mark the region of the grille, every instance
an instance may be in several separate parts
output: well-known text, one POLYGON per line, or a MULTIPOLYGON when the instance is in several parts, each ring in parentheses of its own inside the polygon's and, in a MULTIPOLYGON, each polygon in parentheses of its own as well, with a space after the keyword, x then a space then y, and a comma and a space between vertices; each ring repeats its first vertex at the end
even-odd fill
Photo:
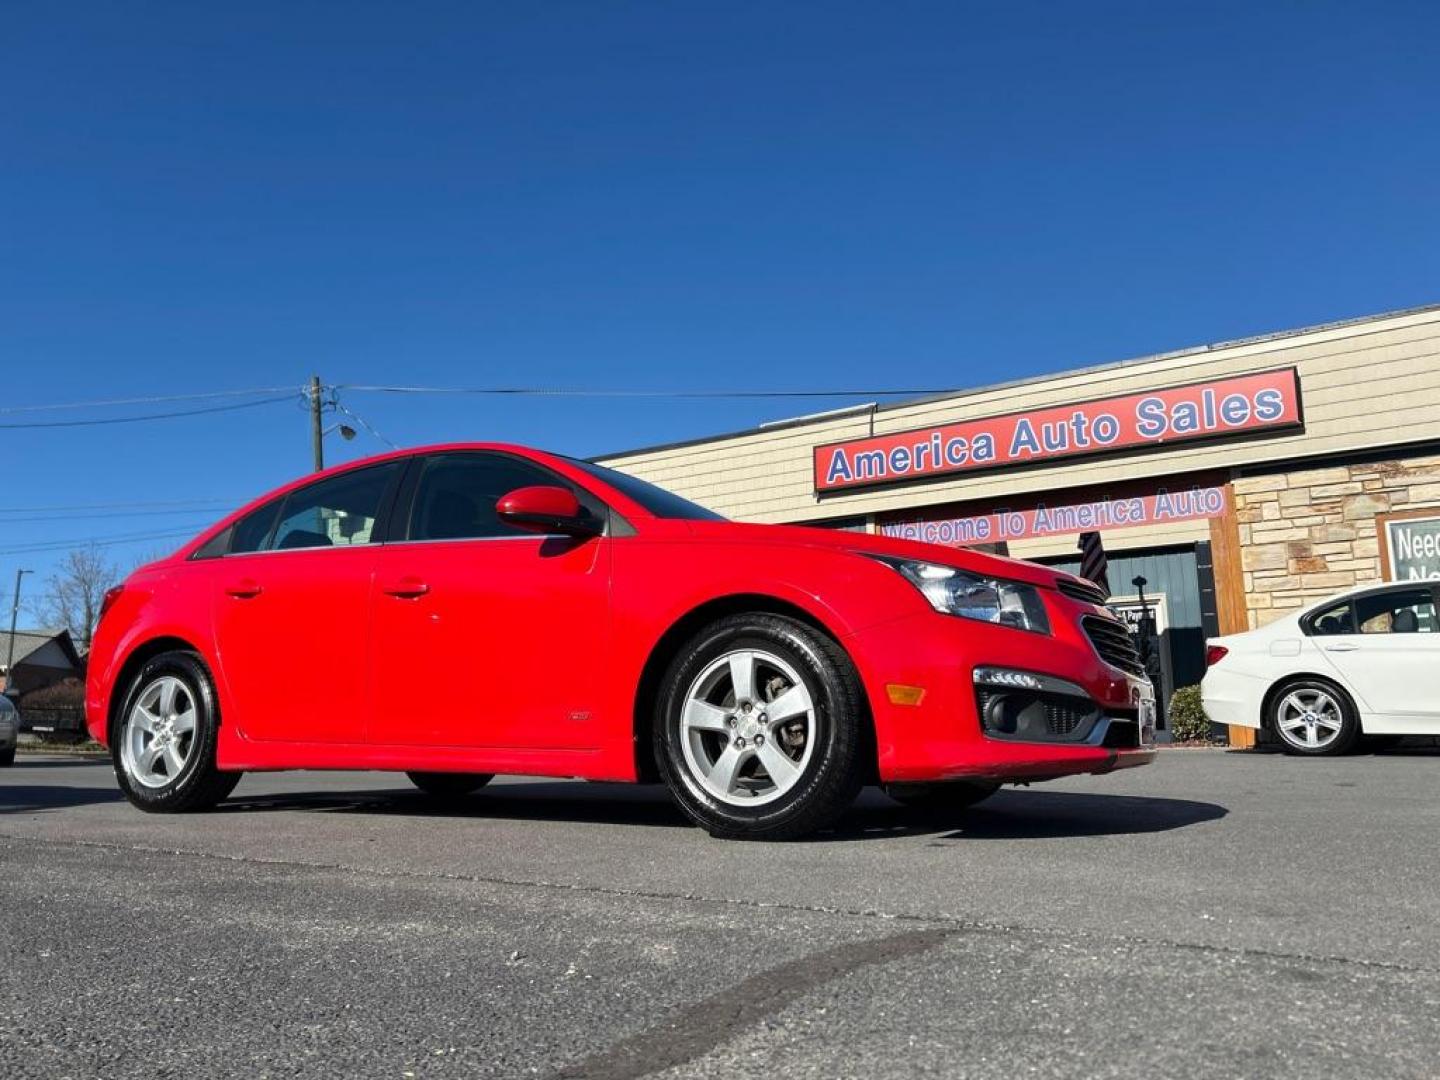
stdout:
POLYGON ((1130 633, 1123 623, 1114 619, 1095 616, 1087 616, 1080 620, 1097 653, 1106 663, 1135 675, 1145 675, 1145 670, 1130 633))
POLYGON ((1045 703, 1046 726, 1051 733, 1057 735, 1067 735, 1075 731, 1087 719, 1093 715, 1093 708, 1083 708, 1072 702, 1056 702, 1052 700, 1045 703))
POLYGON ((1102 606, 1108 601, 1108 594, 1098 586, 1085 580, 1070 578, 1057 578, 1057 588, 1061 593, 1080 602, 1102 606))

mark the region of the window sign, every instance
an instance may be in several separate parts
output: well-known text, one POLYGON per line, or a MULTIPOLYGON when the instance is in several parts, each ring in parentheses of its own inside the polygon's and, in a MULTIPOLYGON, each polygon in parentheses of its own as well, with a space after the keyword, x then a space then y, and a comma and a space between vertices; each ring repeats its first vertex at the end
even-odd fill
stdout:
POLYGON ((1423 514, 1394 515, 1381 518, 1382 548, 1385 555, 1385 579, 1393 581, 1411 581, 1440 580, 1440 508, 1423 514))

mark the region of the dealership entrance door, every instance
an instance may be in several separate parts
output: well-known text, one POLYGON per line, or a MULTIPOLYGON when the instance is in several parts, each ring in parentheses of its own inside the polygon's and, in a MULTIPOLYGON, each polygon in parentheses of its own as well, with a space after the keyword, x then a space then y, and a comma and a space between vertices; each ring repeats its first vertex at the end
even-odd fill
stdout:
MULTIPOLYGON (((1161 707, 1161 729, 1167 728, 1168 701, 1176 689, 1198 684, 1205 671, 1205 639, 1218 633, 1213 575, 1208 542, 1174 547, 1131 550, 1107 550, 1109 582, 1112 594, 1112 608, 1139 638, 1143 632, 1141 625, 1140 589, 1132 583, 1138 576, 1145 579, 1143 590, 1153 635, 1149 660, 1161 707)), ((1079 574, 1079 558, 1037 560, 1061 570, 1079 574)))

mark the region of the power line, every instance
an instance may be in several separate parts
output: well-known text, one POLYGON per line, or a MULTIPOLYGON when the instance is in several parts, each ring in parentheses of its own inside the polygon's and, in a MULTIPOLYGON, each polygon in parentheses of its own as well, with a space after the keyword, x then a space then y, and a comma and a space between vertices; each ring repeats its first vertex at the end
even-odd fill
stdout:
MULTIPOLYGON (((150 510, 108 511, 102 514, 78 513, 63 513, 43 515, 7 516, 0 516, 0 525, 42 522, 81 522, 91 520, 134 517, 171 516, 197 513, 202 508, 178 508, 167 510, 150 510)), ((0 515, 7 514, 5 510, 0 510, 0 515)))
POLYGON ((736 399, 894 397, 924 396, 957 392, 954 388, 942 388, 810 390, 696 390, 692 391, 660 390, 510 387, 446 387, 337 384, 332 390, 394 394, 443 394, 464 395, 666 399, 736 399))
POLYGON ((392 449, 398 449, 397 444, 382 434, 364 418, 347 407, 336 399, 334 402, 335 408, 352 418, 369 432, 372 436, 392 449))
POLYGON ((237 500, 214 497, 198 497, 193 499, 173 500, 144 500, 16 507, 0 507, 0 514, 11 513, 34 513, 72 511, 109 510, 132 508, 167 507, 193 507, 198 510, 207 505, 239 505, 237 500))
POLYGON ((284 395, 246 402, 195 409, 132 416, 63 421, 51 421, 8 423, 0 423, 0 429, 67 428, 135 423, 240 410, 290 400, 295 395, 288 393, 284 395))
POLYGON ((131 543, 193 537, 211 523, 207 522, 187 528, 158 532, 119 534, 108 536, 41 542, 0 548, 0 555, 36 554, 85 547, 105 547, 131 543))
POLYGON ((151 396, 146 396, 48 404, 13 405, 0 407, 0 414, 5 414, 72 409, 109 407, 126 405, 170 403, 180 401, 203 400, 227 397, 252 396, 263 394, 298 393, 300 388, 285 386, 270 387, 151 396))

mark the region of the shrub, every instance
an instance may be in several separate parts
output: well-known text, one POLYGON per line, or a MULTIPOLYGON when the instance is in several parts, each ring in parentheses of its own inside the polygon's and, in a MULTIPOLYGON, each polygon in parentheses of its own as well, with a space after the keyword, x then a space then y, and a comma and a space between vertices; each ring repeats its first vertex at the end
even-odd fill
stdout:
POLYGON ((85 690, 84 683, 78 679, 71 677, 45 687, 33 690, 21 696, 19 700, 19 706, 22 711, 27 708, 83 708, 85 690))
POLYGON ((1200 686, 1183 687, 1174 693, 1170 701, 1168 717, 1172 737, 1178 742, 1194 742, 1209 741, 1211 736, 1210 722, 1203 708, 1200 686))

